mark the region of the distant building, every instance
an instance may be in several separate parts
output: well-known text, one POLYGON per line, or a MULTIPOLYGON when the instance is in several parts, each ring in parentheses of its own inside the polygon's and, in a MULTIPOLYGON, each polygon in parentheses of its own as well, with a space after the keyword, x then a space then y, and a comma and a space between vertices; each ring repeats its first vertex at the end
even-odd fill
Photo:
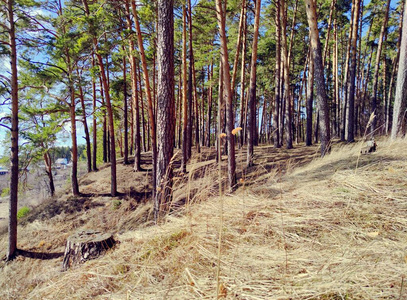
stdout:
POLYGON ((58 158, 55 163, 57 169, 63 168, 64 169, 66 168, 68 164, 68 160, 65 158, 58 158))
POLYGON ((9 170, 4 168, 0 166, 0 175, 5 175, 9 173, 9 170))

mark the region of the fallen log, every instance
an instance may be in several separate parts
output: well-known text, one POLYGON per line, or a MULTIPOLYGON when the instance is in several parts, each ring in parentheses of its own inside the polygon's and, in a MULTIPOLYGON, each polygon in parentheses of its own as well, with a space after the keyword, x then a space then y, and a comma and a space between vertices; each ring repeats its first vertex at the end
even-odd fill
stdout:
POLYGON ((89 230, 84 230, 76 233, 70 236, 67 240, 64 256, 63 264, 62 269, 66 270, 73 265, 83 263, 88 260, 96 258, 102 255, 109 249, 113 247, 115 243, 115 241, 112 234, 106 233, 102 233, 97 231, 89 230))

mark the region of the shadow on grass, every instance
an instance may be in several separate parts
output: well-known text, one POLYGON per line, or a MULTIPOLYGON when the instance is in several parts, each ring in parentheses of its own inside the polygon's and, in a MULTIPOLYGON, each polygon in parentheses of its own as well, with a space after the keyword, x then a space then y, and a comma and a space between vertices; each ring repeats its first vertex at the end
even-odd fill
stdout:
POLYGON ((53 252, 55 253, 38 252, 28 251, 20 249, 17 249, 17 251, 16 255, 28 258, 44 260, 47 260, 56 259, 64 256, 64 252, 53 252))

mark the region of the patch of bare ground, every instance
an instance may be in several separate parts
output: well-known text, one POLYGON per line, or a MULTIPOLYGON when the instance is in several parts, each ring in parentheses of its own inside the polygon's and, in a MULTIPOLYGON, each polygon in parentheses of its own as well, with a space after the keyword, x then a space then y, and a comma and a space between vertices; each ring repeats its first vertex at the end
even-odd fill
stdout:
MULTIPOLYGON (((43 258, 22 255, 12 262, 1 266, 0 299, 215 299, 217 292, 217 267, 220 260, 220 294, 227 299, 406 299, 407 247, 407 178, 406 139, 393 142, 381 140, 376 153, 360 156, 360 144, 347 145, 335 144, 332 153, 322 159, 318 157, 317 148, 298 146, 294 150, 277 149, 267 146, 255 148, 255 166, 245 170, 245 150, 237 150, 239 187, 233 195, 219 196, 217 166, 214 159, 214 151, 206 148, 199 154, 194 154, 186 175, 175 171, 173 201, 169 206, 168 214, 156 226, 152 226, 150 171, 134 173, 131 166, 118 165, 119 196, 114 199, 108 196, 110 171, 107 167, 81 178, 82 197, 72 198, 67 194, 41 207, 21 222, 19 229, 19 247, 29 253, 43 253, 43 258), (78 229, 95 229, 113 232, 120 243, 100 259, 93 260, 61 273, 62 257, 57 254, 62 252, 67 237, 78 229), (218 257, 219 232, 222 232, 220 257, 218 257)), ((0 239, 0 251, 4 254, 6 247, 6 234, 0 239)), ((226 161, 222 161, 222 182, 226 183, 226 161)), ((143 154, 144 168, 148 170, 148 154, 143 154)))

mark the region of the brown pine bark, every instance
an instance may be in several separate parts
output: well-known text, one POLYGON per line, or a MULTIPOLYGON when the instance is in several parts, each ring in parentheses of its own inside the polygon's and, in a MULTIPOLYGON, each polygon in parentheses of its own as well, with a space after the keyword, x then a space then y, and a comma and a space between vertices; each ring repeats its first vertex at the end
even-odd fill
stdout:
POLYGON ((289 66, 287 46, 286 25, 287 20, 285 0, 280 0, 280 15, 282 22, 281 27, 282 25, 281 46, 281 57, 283 65, 284 73, 284 95, 283 95, 285 102, 285 121, 286 143, 286 149, 293 149, 292 120, 292 103, 290 85, 289 70, 289 66))
POLYGON ((314 62, 314 69, 316 88, 316 93, 319 113, 320 119, 320 129, 321 151, 321 155, 324 156, 329 150, 330 137, 329 120, 329 115, 327 99, 325 87, 324 70, 322 61, 322 57, 321 48, 317 23, 316 5, 314 0, 305 0, 305 2, 307 17, 310 29, 311 45, 311 51, 314 62))
MULTIPOLYGON (((141 146, 140 123, 140 111, 139 107, 138 86, 138 79, 137 72, 138 66, 135 55, 135 45, 133 39, 129 37, 129 57, 131 77, 132 89, 132 95, 133 117, 133 126, 134 136, 132 136, 132 140, 134 140, 134 152, 135 150, 134 170, 138 172, 141 171, 141 146)), ((132 31, 132 24, 130 16, 130 5, 129 0, 125 1, 126 18, 126 22, 127 30, 132 31)))
POLYGON ((240 120, 239 124, 242 129, 239 136, 240 138, 240 147, 243 147, 245 138, 246 126, 247 122, 245 89, 245 77, 246 55, 246 51, 247 29, 247 10, 246 8, 243 17, 244 18, 243 22, 242 35, 243 40, 242 41, 242 47, 241 70, 241 80, 240 91, 241 89, 240 98, 240 120))
MULTIPOLYGON (((396 89, 396 93, 394 102, 393 115, 393 122, 391 134, 391 139, 395 139, 401 136, 405 136, 406 130, 406 118, 407 96, 407 22, 403 22, 400 49, 399 64, 398 69, 396 89)), ((407 21, 407 5, 404 5, 404 10, 403 19, 407 21)))
POLYGON ((387 0, 386 6, 385 13, 381 29, 376 54, 376 59, 373 78, 373 86, 371 104, 371 113, 374 113, 377 117, 373 119, 370 130, 370 131, 373 136, 376 129, 378 115, 377 106, 377 94, 379 75, 379 71, 381 55, 383 46, 383 42, 385 35, 387 31, 387 26, 389 14, 390 4, 390 0, 387 0))
POLYGON ((280 95, 281 87, 281 82, 280 78, 281 70, 280 71, 281 65, 281 35, 280 12, 280 1, 278 0, 276 3, 276 13, 275 17, 276 31, 276 56, 275 79, 275 98, 273 118, 273 132, 274 148, 281 148, 280 139, 280 116, 281 94, 280 95))
POLYGON ((309 52, 308 73, 307 91, 306 110, 307 117, 306 122, 306 146, 311 146, 312 144, 312 128, 313 110, 314 88, 314 58, 312 55, 312 51, 309 52))
MULTIPOLYGON (((83 91, 83 89, 80 83, 79 84, 79 95, 82 111, 82 121, 84 128, 86 146, 87 164, 87 171, 88 173, 92 171, 92 163, 91 146, 89 130, 87 122, 86 110, 85 99, 83 91)), ((78 69, 76 69, 78 77, 79 78, 81 78, 81 75, 78 69)))
MULTIPOLYGON (((123 114, 124 112, 123 120, 124 130, 123 134, 124 134, 123 140, 124 156, 123 163, 127 165, 128 163, 129 165, 129 154, 128 149, 129 151, 128 134, 128 113, 127 92, 127 63, 126 58, 127 57, 123 56, 123 79, 124 83, 123 90, 123 114)), ((125 50, 123 44, 123 51, 125 50)))
MULTIPOLYGON (((48 151, 43 154, 43 156, 45 167, 46 173, 49 179, 50 194, 52 198, 53 197, 55 193, 55 188, 52 171, 52 164, 51 157, 48 151)), ((44 144, 43 147, 45 147, 44 144)))
POLYGON ((210 140, 211 134, 210 135, 211 129, 212 109, 213 93, 212 89, 213 71, 213 61, 208 67, 208 79, 209 83, 208 94, 208 107, 207 111, 206 128, 206 146, 209 147, 211 146, 211 138, 210 140))
POLYGON ((236 53, 233 66, 232 77, 232 82, 231 86, 232 90, 232 99, 234 98, 237 73, 237 68, 239 60, 240 51, 242 42, 243 30, 244 29, 246 20, 245 21, 246 15, 246 0, 242 0, 241 9, 241 13, 239 23, 239 30, 238 37, 236 45, 236 53))
POLYGON ((158 0, 157 54, 158 72, 157 97, 157 128, 158 126, 157 139, 158 148, 157 157, 157 183, 158 187, 154 204, 154 211, 155 221, 157 221, 160 211, 160 205, 167 205, 170 201, 172 193, 172 169, 171 160, 173 156, 175 129, 175 106, 174 83, 174 29, 173 0, 158 0))
POLYGON ((250 83, 249 92, 248 113, 247 128, 248 138, 247 155, 246 164, 248 167, 253 165, 254 146, 256 135, 256 86, 257 54, 259 30, 260 11, 261 5, 261 0, 256 0, 254 27, 253 46, 251 62, 250 83))
MULTIPOLYGON (((93 171, 97 171, 97 120, 96 112, 97 108, 97 102, 96 87, 96 83, 95 78, 92 78, 92 86, 93 106, 93 139, 92 152, 93 150, 92 157, 92 169, 93 171)), ((95 65, 95 62, 94 55, 92 55, 92 67, 96 66, 95 65)))
POLYGON ((187 84, 187 49, 186 42, 187 38, 186 25, 186 9, 183 3, 183 31, 182 35, 183 39, 182 48, 182 82, 183 92, 182 96, 183 102, 182 100, 183 106, 183 130, 182 137, 183 135, 182 146, 182 172, 186 173, 186 166, 189 158, 188 155, 188 148, 189 144, 188 139, 189 139, 188 128, 188 121, 189 123, 188 117, 189 113, 188 113, 187 84))
MULTIPOLYGON (((225 23, 226 16, 220 0, 216 0, 216 7, 219 30, 221 45, 221 55, 222 63, 224 88, 226 99, 226 135, 228 154, 228 180, 229 190, 233 190, 235 186, 236 182, 236 175, 235 168, 236 170, 235 159, 235 141, 234 136, 232 132, 234 125, 233 115, 232 98, 231 84, 229 66, 228 53, 225 23)), ((260 1, 261 0, 257 0, 259 4, 260 1)))
POLYGON ((347 142, 353 142, 354 140, 355 114, 355 84, 356 78, 357 48, 356 48, 358 36, 359 15, 360 4, 360 0, 355 0, 354 5, 355 5, 353 17, 352 28, 352 36, 350 48, 350 66, 349 73, 348 96, 348 102, 347 133, 347 142))
POLYGON ((7 3, 7 15, 9 24, 8 33, 9 37, 10 55, 11 77, 10 84, 11 82, 11 107, 12 111, 11 126, 11 151, 10 162, 11 166, 10 189, 9 211, 8 234, 8 239, 7 260, 11 260, 15 257, 17 249, 17 218, 18 198, 19 156, 18 158, 19 146, 19 142, 18 137, 19 133, 18 122, 19 124, 18 113, 19 109, 18 88, 17 52, 16 37, 16 31, 14 17, 14 7, 13 5, 14 1, 8 0, 7 3))

